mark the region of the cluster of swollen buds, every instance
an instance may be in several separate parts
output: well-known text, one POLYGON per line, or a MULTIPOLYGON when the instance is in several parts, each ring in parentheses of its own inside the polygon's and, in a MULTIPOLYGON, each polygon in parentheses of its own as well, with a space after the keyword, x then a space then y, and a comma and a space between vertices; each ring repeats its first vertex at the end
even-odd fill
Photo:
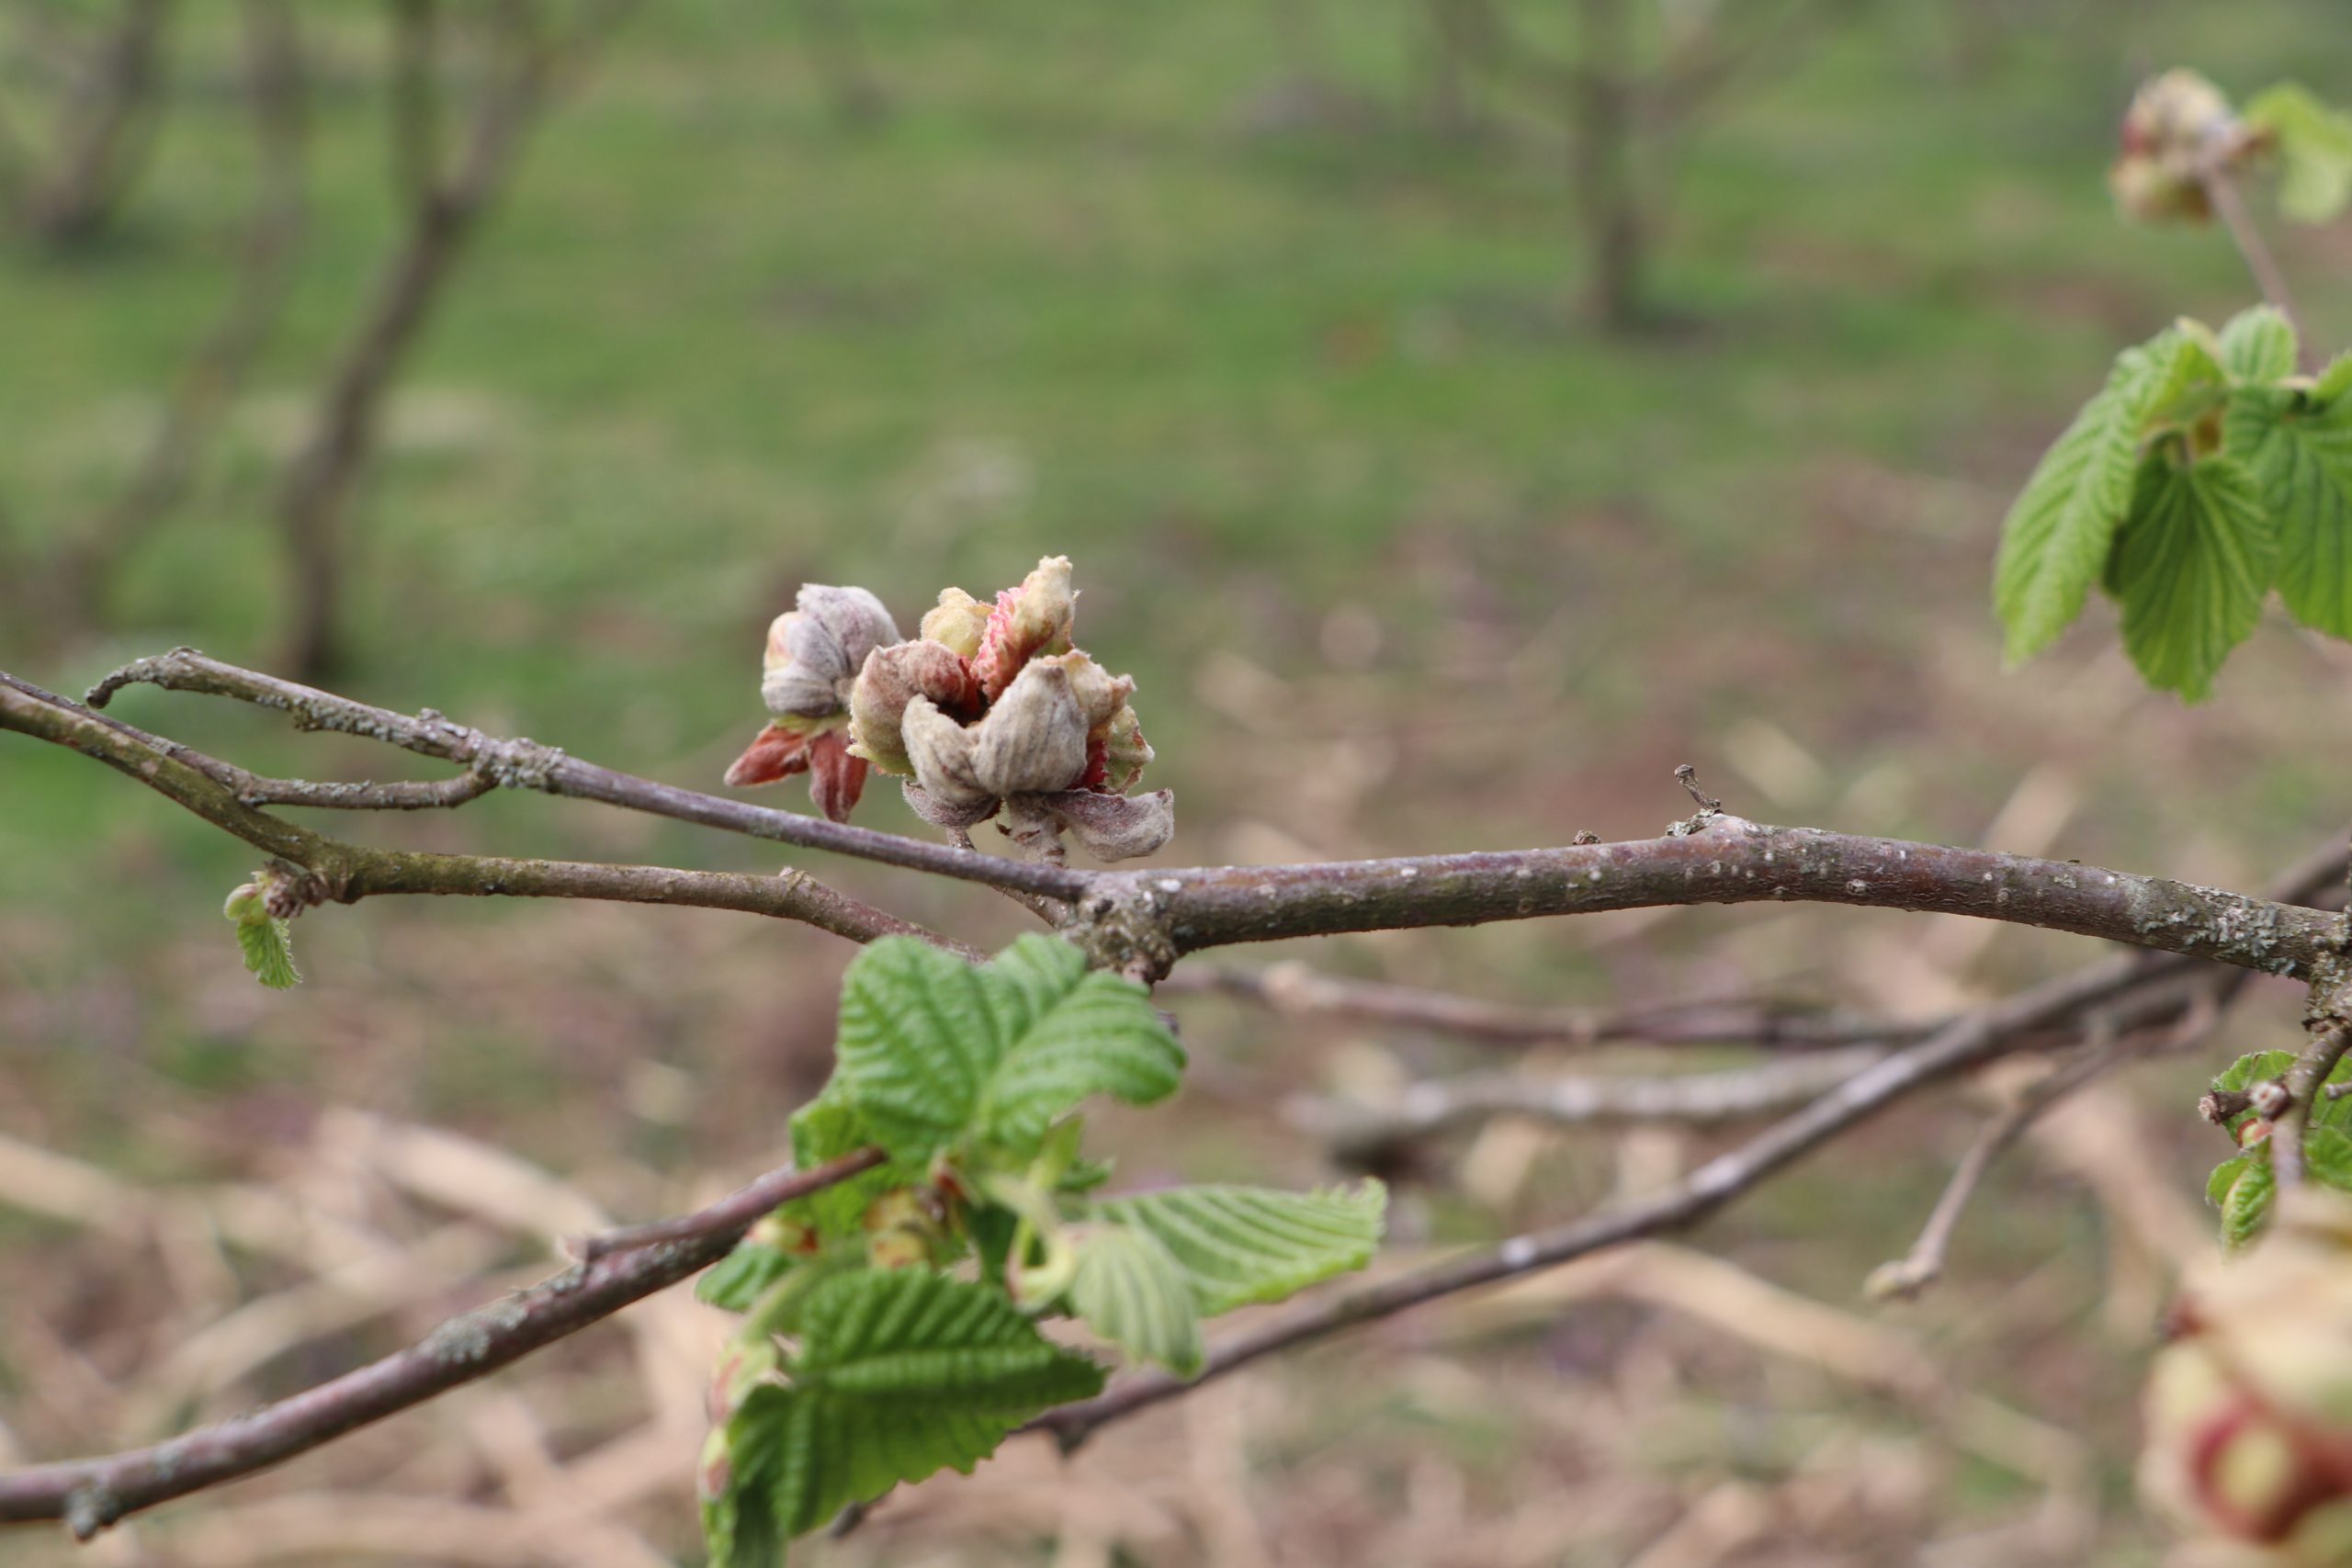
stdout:
POLYGON ((2150 1504, 2199 1534, 2235 1550, 2227 1561, 2280 1568, 2312 1568, 2352 1561, 2352 1200, 2308 1185, 2281 1194, 2267 1233, 2252 1252, 2216 1267, 2187 1290, 2176 1313, 2177 1337, 2158 1355, 2149 1377, 2141 1484, 2150 1504))
POLYGON ((990 818, 1032 858, 1059 860, 1066 832, 1098 859, 1118 860, 1153 853, 1173 834, 1172 795, 1166 791, 1127 795, 1153 756, 1130 704, 1134 681, 1109 673, 1072 643, 1075 601, 1068 558, 1046 558, 1019 585, 987 604, 955 587, 944 590, 913 639, 901 639, 885 607, 863 589, 808 586, 771 629, 763 697, 775 717, 728 773, 729 784, 764 784, 808 769, 816 804, 835 820, 844 819, 861 794, 868 765, 904 779, 908 804, 927 821, 960 833, 990 818))
POLYGON ((2122 125, 2120 155, 2109 172, 2109 186, 2125 215, 2146 222, 2176 219, 2202 223, 2211 216, 2207 177, 2238 161, 2257 142, 2217 86, 2195 71, 2172 70, 2147 81, 2137 91, 2122 125))

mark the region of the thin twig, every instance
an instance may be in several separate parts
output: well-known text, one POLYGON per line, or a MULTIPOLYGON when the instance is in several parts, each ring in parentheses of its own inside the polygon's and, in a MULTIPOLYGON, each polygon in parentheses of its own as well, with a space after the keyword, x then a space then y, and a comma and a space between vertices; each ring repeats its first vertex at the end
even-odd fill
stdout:
MULTIPOLYGON (((1880 1267, 1865 1283, 1866 1293, 1877 1299, 1913 1299, 1940 1277, 1957 1224, 1995 1161, 2051 1107, 2109 1068, 2133 1058, 2172 1054, 2189 1049, 2210 1036, 2241 987, 2233 983, 2199 985, 2189 996, 2173 1026, 2155 1040, 2134 1043, 2120 1033, 2120 1021, 2112 1010, 2102 1016, 2105 1038, 2031 1088, 2023 1098, 1987 1124, 1958 1164, 1910 1252, 1902 1259, 1880 1267)), ((2244 972, 2233 972, 2224 982, 2240 981, 2244 972)))
POLYGON ((815 848, 961 879, 1060 897, 1074 897, 1088 886, 1087 874, 1005 859, 678 788, 591 764, 533 740, 492 738, 427 709, 412 716, 224 663, 186 649, 130 663, 93 686, 87 700, 101 709, 124 686, 140 683, 231 698, 285 712, 298 728, 351 734, 481 771, 501 785, 596 801, 802 847, 815 848))
POLYGON ((1955 1021, 1935 1037, 1900 1052, 1857 1074, 1808 1106, 1652 1196, 1548 1230, 1529 1233, 1438 1265, 1340 1294, 1226 1341, 1212 1350, 1203 1371, 1191 1381, 1156 1372, 1128 1379, 1100 1396, 1046 1413, 1027 1429, 1052 1433, 1068 1451, 1102 1426, 1276 1352, 1443 1297, 1557 1265, 1631 1240, 1687 1229, 1829 1140, 1926 1085, 2004 1054, 2030 1032, 2143 982, 2162 961, 2129 954, 2085 967, 1955 1021))
POLYGON ((1484 1043, 1586 1048, 1619 1043, 1653 1045, 1733 1044, 1789 1051, 1826 1049, 1871 1042, 1900 1043, 1924 1037, 1945 1021, 1908 1023, 1830 1013, 1770 1002, 1670 1002, 1613 1010, 1524 1006, 1396 984, 1320 974, 1294 960, 1260 969, 1195 964, 1180 965, 1159 987, 1162 995, 1220 994, 1256 1002, 1284 1017, 1317 1017, 1429 1030, 1484 1043))
POLYGON ((1995 1162, 2049 1108, 2120 1061, 2119 1042, 2112 1037, 2093 1046, 2033 1086, 2018 1101, 1986 1123, 1958 1163, 1910 1251, 1901 1259, 1884 1264, 1871 1273, 1863 1289, 1873 1300, 1913 1299, 1941 1276, 1951 1239, 1967 1207, 1995 1162))
MULTIPOLYGON (((62 1518, 83 1540, 141 1509, 260 1471, 493 1372, 721 1259, 758 1216, 754 1214, 662 1244, 638 1247, 577 1264, 509 1297, 452 1319, 401 1351, 284 1400, 157 1445, 100 1458, 40 1465, 0 1475, 0 1523, 62 1518)), ((864 1150, 804 1173, 773 1190, 780 1201, 837 1184, 872 1167, 877 1152, 864 1150)))
POLYGON ((379 850, 327 837, 254 808, 221 776, 251 777, 202 753, 167 742, 0 672, 0 728, 46 739, 102 761, 271 856, 311 874, 308 897, 345 902, 389 894, 573 897, 734 909, 799 920, 861 942, 887 935, 910 935, 966 956, 978 956, 973 949, 837 891, 796 868, 774 877, 677 869, 379 850))
POLYGON ((2284 272, 2248 210, 2228 165, 2218 157, 2206 160, 2199 171, 2199 182, 2213 210, 2217 212, 2267 301, 2283 315, 2293 331, 2297 344, 2298 367, 2307 372, 2317 368, 2319 360, 2284 272))
MULTIPOLYGON (((1015 888, 999 886, 995 890, 1030 912, 1050 928, 1057 927, 1069 909, 1065 901, 1015 888)), ((950 827, 945 829, 950 843, 956 849, 974 853, 979 853, 967 828, 950 827)))
POLYGON ((2280 1080, 2288 1099, 2283 1113, 2272 1119, 2275 1125, 2268 1140, 2277 1184, 2282 1190, 2301 1184, 2304 1175, 2305 1158, 2304 1144, 2311 1121, 2310 1111, 2334 1070, 2352 1045, 2352 1024, 2336 1023, 2317 1033, 2280 1080))
POLYGON ((1415 1082, 1391 1108, 1311 1103, 1297 1119, 1344 1155, 1355 1156, 1493 1116, 1519 1116, 1557 1125, 1668 1123, 1703 1128, 1772 1114, 1801 1105, 1888 1055, 1879 1046, 1853 1046, 1749 1066, 1699 1073, 1649 1076, 1588 1076, 1533 1079, 1509 1072, 1415 1082))
MULTIPOLYGON (((792 1167, 772 1170, 700 1211, 658 1222, 608 1230, 575 1239, 566 1249, 584 1263, 616 1253, 663 1244, 692 1240, 718 1232, 739 1235, 779 1204, 804 1192, 803 1177, 792 1167)), ((888 1156, 875 1147, 846 1156, 825 1168, 854 1166, 844 1174, 854 1175, 882 1164, 888 1156)))

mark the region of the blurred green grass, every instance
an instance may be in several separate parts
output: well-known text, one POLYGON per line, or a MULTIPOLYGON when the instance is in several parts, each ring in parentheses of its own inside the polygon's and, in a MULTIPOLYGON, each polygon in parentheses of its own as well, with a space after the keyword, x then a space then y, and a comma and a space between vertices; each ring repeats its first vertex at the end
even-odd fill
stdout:
MULTIPOLYGON (((2039 765, 2065 768, 2086 802, 2055 852, 2242 883, 2341 823, 2345 750, 2308 719, 2344 666, 2271 626, 2195 713, 2101 683, 2102 620, 2031 672, 2002 677, 1983 601, 2000 503, 2117 348, 2185 310, 2218 320, 2252 295, 2219 235, 2126 230, 2100 186, 2117 112, 2143 69, 2191 61, 2239 92, 2291 73, 2345 96, 2352 35, 2319 0, 2039 5, 1975 67, 1957 62, 1942 5, 1888 3, 1692 129, 1662 201, 1656 293, 1671 330, 1611 341, 1575 321, 1576 255, 1556 130, 1515 110, 1473 142, 1433 135, 1422 116, 1415 7, 1370 0, 1315 12, 1321 68, 1369 113, 1344 123, 1270 128, 1260 112, 1288 70, 1260 0, 1104 6, 877 0, 858 6, 890 117, 846 130, 829 115, 790 7, 703 0, 646 8, 544 126, 398 387, 386 446, 356 509, 351 693, 542 739, 616 766, 707 787, 755 724, 754 664, 764 623, 804 579, 870 585, 909 623, 943 582, 989 591, 1049 551, 1078 558, 1086 644, 1143 682, 1139 705, 1185 812, 1170 860, 1218 860, 1286 843, 1396 852, 1648 831, 1685 807, 1667 770, 1692 757, 1737 805, 1769 793, 1717 756, 1758 716, 1804 742, 1823 779, 1756 805, 1845 828, 1971 839, 2039 765)), ((141 1178, 241 1168, 290 1098, 339 1100, 469 1128, 559 1168, 616 1152, 662 1168, 755 1163, 826 1050, 828 942, 718 917, 448 906, 324 911, 300 930, 310 988, 257 999, 211 911, 251 864, 242 847, 73 756, 0 742, 0 1001, 36 1021, 0 1043, 8 1125, 141 1178), (661 1123, 626 1109, 640 1057, 731 1088, 661 1123)), ((157 164, 117 237, 67 261, 0 253, 0 517, 39 547, 66 536, 119 485, 158 396, 229 287, 250 172, 229 6, 197 5, 157 164)), ((375 34, 366 11, 305 7, 317 67, 312 226, 287 318, 189 500, 113 587, 109 637, 58 655, 0 625, 0 665, 70 691, 129 655, 182 643, 266 660, 280 589, 268 497, 321 367, 370 286, 391 230, 375 34)), ((1747 982, 1838 992, 1918 928, 1904 917, 1733 911, 1627 942, 1619 928, 1510 927, 1326 953, 1404 978, 1576 999, 1747 982), (1720 971, 1672 960, 1727 937, 1720 971)), ((1972 1315, 2056 1256, 2063 1327, 2090 1333, 2092 1224, 2023 1179, 1962 1243, 1943 1317, 1964 1371, 2094 1427, 2118 1498, 2135 1363, 2052 1332, 2025 1359, 1972 1315)), ((1904 1245, 1942 1177, 1912 1128, 1867 1152, 1887 1180, 1816 1165, 1744 1214, 1725 1249, 1829 1300, 1904 1245)), ((1208 1107, 1128 1143, 1131 1174, 1243 1175, 1314 1159, 1269 1111, 1282 1089, 1326 1087, 1327 1054, 1275 1051, 1264 1022, 1208 1010, 1192 1032, 1208 1107)), ((488 798, 453 818, 332 826, 388 841, 763 867, 779 852, 555 802, 488 798)), ((138 691, 124 715, 262 770, 345 776, 402 764, 216 704, 138 691)), ((2326 343, 2352 340, 2342 231, 2281 237, 2326 343)), ((839 864, 821 870, 922 917, 1010 924, 1010 912, 839 864)), ((1516 1222, 1540 1224, 1610 1190, 1611 1161, 1583 1146, 1516 1222)), ((2001 984, 2089 946, 2021 933, 1966 980, 2001 984)), ((1423 1233, 1470 1234, 1500 1222, 1439 1198, 1423 1233)), ((910 825, 882 788, 861 819, 910 825)))
MULTIPOLYGON (((1392 0, 1314 12, 1317 69, 1361 110, 1345 120, 1270 128, 1261 110, 1290 70, 1257 0, 1116 9, 880 0, 858 9, 890 115, 852 129, 830 114, 791 10, 711 0, 644 9, 546 121, 396 389, 384 446, 353 513, 353 693, 540 738, 629 769, 706 785, 758 718, 750 679, 763 625, 803 579, 865 582, 910 621, 943 581, 987 592, 1050 550, 1078 558, 1089 646, 1142 680, 1141 707, 1187 810, 1174 859, 1224 859, 1273 783, 1353 763, 1279 754, 1360 721, 1389 726, 1396 750, 1358 842, 1428 850, 1597 828, 1645 831, 1676 805, 1665 770, 1754 712, 1807 739, 1839 789, 1887 765, 1912 782, 1861 828, 1973 835, 2042 747, 2079 746, 2064 718, 1999 728, 2021 686, 1997 674, 1981 606, 1997 505, 2115 350, 2184 310, 2221 318, 2251 290, 2219 235, 2126 230, 2100 186, 2117 109, 2142 69, 2188 59, 2241 91, 2284 74, 2344 81, 2352 38, 2306 4, 2046 6, 1963 65, 1940 6, 1877 6, 1693 126, 1657 200, 1659 333, 1611 340, 1582 327, 1557 127, 1498 99, 1475 141, 1429 129, 1417 7, 1392 0), (1826 515, 1847 471, 1966 492, 1958 523, 1826 515), (1204 694, 1227 655, 1277 674, 1283 709, 1239 729, 1204 694), (1331 630, 1334 611, 1370 621, 1365 670, 1331 630), (1541 668, 1522 696, 1491 671, 1512 657, 1541 668), (1372 682, 1326 714, 1312 681, 1372 682), (1965 671, 1965 701, 1939 686, 1938 660, 1965 671)), ((159 394, 230 285, 250 169, 231 7, 193 6, 156 165, 117 234, 93 254, 0 256, 0 514, 37 548, 69 536, 122 479, 159 394)), ((322 367, 369 290, 392 230, 377 33, 367 12, 305 12, 314 83, 311 231, 287 317, 189 499, 112 586, 110 637, 37 663, 17 628, 0 627, 0 660, 70 690, 129 654, 189 642, 232 659, 267 660, 281 588, 269 497, 322 367)), ((85 933, 17 964, 28 985, 103 974, 125 953, 204 925, 246 852, 70 756, 19 743, 0 750, 0 851, 11 906, 85 933)), ((2198 754, 2178 801, 2124 794, 2084 825, 2079 849, 2154 860, 2192 818, 2226 822, 2233 853, 2285 853, 2335 812, 2326 749, 2240 769, 2213 747, 2264 735, 2278 660, 2308 658, 2273 628, 2263 665, 2201 714, 2149 718, 2157 755, 2198 754)), ((746 866, 774 852, 536 801, 486 800, 453 822, 334 824, 362 836, 746 866)), ((126 714, 267 771, 343 773, 400 765, 192 699, 132 693, 126 714)), ((2352 334, 2336 234, 2284 239, 2328 342, 2352 334)), ((1534 938, 1497 935, 1537 988, 1582 987, 1592 966, 1534 938)), ((2129 750, 2094 765, 2137 777, 2152 761, 2129 750)), ((885 788, 865 819, 910 825, 885 788)), ((2043 693, 2083 660, 2023 678, 2043 693)))
MULTIPOLYGON (((2222 311, 2248 291, 2217 237, 2128 234, 2110 218, 2098 183, 2116 108, 2139 62, 2193 58, 2234 85, 2352 59, 2340 28, 2314 35, 2294 5, 2160 8, 2059 7, 1983 80, 1955 80, 1928 6, 1890 6, 1697 130, 1668 199, 1658 295, 1691 324, 1668 341, 1600 341, 1566 314, 1575 270, 1554 133, 1518 116, 1497 143, 1450 145, 1416 128, 1410 8, 1384 3, 1322 18, 1334 77, 1385 112, 1367 130, 1250 133, 1247 109, 1281 74, 1258 5, 1143 6, 1075 20, 1063 6, 883 3, 860 9, 894 113, 877 128, 844 131, 827 115, 787 10, 720 3, 649 9, 546 126, 403 381, 390 449, 360 506, 359 668, 376 683, 455 710, 491 702, 588 750, 684 744, 726 716, 759 621, 802 575, 869 581, 910 612, 940 581, 993 584, 1046 548, 1074 552, 1096 592, 1153 613, 1096 632, 1146 670, 1234 637, 1293 656, 1306 639, 1234 601, 1237 582, 1272 581, 1301 611, 1346 594, 1411 604, 1385 553, 1415 529, 1512 543, 1585 509, 1638 497, 1645 525, 1734 579, 1803 529, 1782 483, 1793 454, 1834 451, 1941 467, 1974 442, 2046 428, 2118 343, 2184 307, 2222 311)), ((153 178, 109 252, 85 264, 9 259, 0 310, 11 373, 0 381, 0 493, 27 532, 62 533, 115 479, 146 409, 227 280, 246 157, 224 27, 199 27, 153 178)), ((235 655, 265 649, 277 579, 264 521, 272 448, 288 439, 302 392, 374 274, 390 220, 369 30, 346 16, 311 28, 320 67, 312 235, 288 321, 200 495, 118 586, 129 640, 188 639, 235 655)))

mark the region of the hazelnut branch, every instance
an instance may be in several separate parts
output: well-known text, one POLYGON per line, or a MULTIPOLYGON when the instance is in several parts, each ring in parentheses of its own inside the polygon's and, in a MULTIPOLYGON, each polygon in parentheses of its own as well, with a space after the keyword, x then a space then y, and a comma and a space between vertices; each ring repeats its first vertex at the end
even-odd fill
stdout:
MULTIPOLYGON (((912 935, 977 958, 975 951, 837 891, 797 870, 772 877, 672 868, 379 850, 322 835, 256 808, 243 792, 254 776, 177 743, 164 740, 0 672, 0 728, 51 741, 110 766, 303 874, 300 889, 307 904, 393 894, 581 898, 730 909, 801 921, 861 942, 889 934, 912 935)), ((392 785, 323 786, 328 789, 390 789, 392 785)))
MULTIPOLYGON (((745 1213, 732 1198, 674 1224, 676 1234, 654 1245, 630 1246, 575 1265, 524 1291, 446 1322, 420 1341, 389 1357, 293 1396, 157 1445, 100 1458, 39 1465, 0 1474, 0 1524, 61 1518, 85 1541, 131 1513, 260 1471, 498 1371, 717 1262, 729 1252, 763 1210, 745 1213)), ((849 1179, 880 1161, 880 1152, 870 1148, 771 1184, 762 1193, 777 1201, 805 1195, 849 1179)))
POLYGON ((497 785, 592 800, 801 847, 814 848, 956 878, 1069 898, 1085 887, 1081 874, 957 851, 942 845, 678 788, 588 763, 533 740, 493 738, 428 709, 411 716, 216 660, 189 649, 133 661, 104 679, 88 694, 91 705, 102 708, 125 686, 141 683, 230 698, 286 712, 298 728, 356 735, 482 772, 497 785))

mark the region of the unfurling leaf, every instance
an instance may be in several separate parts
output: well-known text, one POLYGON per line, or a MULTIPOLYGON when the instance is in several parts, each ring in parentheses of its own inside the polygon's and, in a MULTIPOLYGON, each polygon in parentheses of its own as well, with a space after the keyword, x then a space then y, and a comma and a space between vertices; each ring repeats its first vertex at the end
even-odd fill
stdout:
POLYGON ((2218 371, 2205 350, 2176 328, 2120 356, 2104 389, 2087 403, 2043 457, 2007 516, 1996 570, 1995 604, 2006 629, 2006 657, 2014 664, 2045 649, 2079 615, 2090 586, 2099 580, 2117 532, 2131 507, 2134 468, 2143 428, 2152 415, 2192 380, 2218 371))
POLYGON ((2283 313, 2267 303, 2240 312, 2224 326, 2219 339, 2219 362, 2235 382, 2267 383, 2276 381, 2295 372, 2298 344, 2293 327, 2283 313))
POLYGON ((2109 569, 2108 586, 2123 605, 2123 637, 2127 649, 2148 683, 2196 702, 2210 694, 2212 679, 2231 649, 2254 630, 2273 575, 2278 546, 2276 530, 2252 476, 2237 462, 2217 456, 2183 467, 2159 452, 2143 463, 2125 528, 2109 569))
POLYGON ((901 1160, 920 1160, 963 1141, 1019 1145, 1035 1143, 1058 1116, 1098 1092, 1137 1105, 1162 1099, 1177 1088, 1185 1058, 1141 986, 1088 968, 1079 950, 1054 938, 1031 934, 979 968, 911 938, 886 938, 870 945, 851 965, 843 985, 836 1076, 824 1095, 861 1118, 874 1139, 901 1160))
POLYGON ((2218 1208, 2223 1204, 2231 1189, 2247 1169, 2258 1162, 2256 1155, 2240 1154, 2218 1165, 2209 1178, 2206 1189, 2208 1200, 2218 1208))
POLYGON ((798 1309, 799 1348, 784 1368, 784 1382, 754 1388, 726 1427, 726 1471, 705 1506, 715 1568, 769 1568, 780 1562, 783 1540, 827 1522, 840 1508, 948 1467, 967 1473, 1015 1427, 1048 1407, 1100 1392, 1104 1372, 1094 1361, 1053 1345, 1001 1292, 922 1269, 844 1272, 815 1285, 798 1309), (754 1541, 766 1555, 749 1554, 754 1541))
POLYGON ((2278 586, 2290 611, 2304 625, 2339 637, 2352 637, 2352 398, 2322 402, 2314 394, 2269 387, 2244 389, 2233 396, 2227 418, 2225 448, 2254 473, 2278 531, 2278 586))
POLYGON ((1355 1189, 1298 1193, 1236 1186, 1197 1186, 1104 1200, 1091 1206, 1092 1216, 1137 1228, 1161 1241, 1192 1281, 1201 1316, 1214 1316, 1241 1305, 1277 1301, 1333 1275, 1365 1266, 1376 1249, 1385 1218, 1385 1190, 1377 1180, 1366 1180, 1355 1189))
POLYGON ((2313 405, 2326 405, 2352 392, 2352 352, 2339 355, 2326 366, 2315 379, 2310 395, 2313 405))
POLYGON ((259 883, 246 883, 232 893, 222 911, 233 923, 244 966, 267 988, 287 989, 298 985, 301 978, 292 958, 289 922, 268 913, 266 896, 259 883))
POLYGON ((2276 1190, 2275 1177, 2267 1157, 2251 1159, 2224 1192, 2221 1200, 2222 1241, 2232 1250, 2244 1247, 2256 1236, 2267 1216, 2276 1190))
POLYGON ((1187 1378, 1200 1370, 1204 1353, 1195 1292, 1192 1277, 1159 1239, 1146 1229, 1106 1223, 1090 1229, 1077 1242, 1077 1268, 1069 1293, 1070 1307, 1090 1327, 1139 1359, 1158 1363, 1187 1378))

